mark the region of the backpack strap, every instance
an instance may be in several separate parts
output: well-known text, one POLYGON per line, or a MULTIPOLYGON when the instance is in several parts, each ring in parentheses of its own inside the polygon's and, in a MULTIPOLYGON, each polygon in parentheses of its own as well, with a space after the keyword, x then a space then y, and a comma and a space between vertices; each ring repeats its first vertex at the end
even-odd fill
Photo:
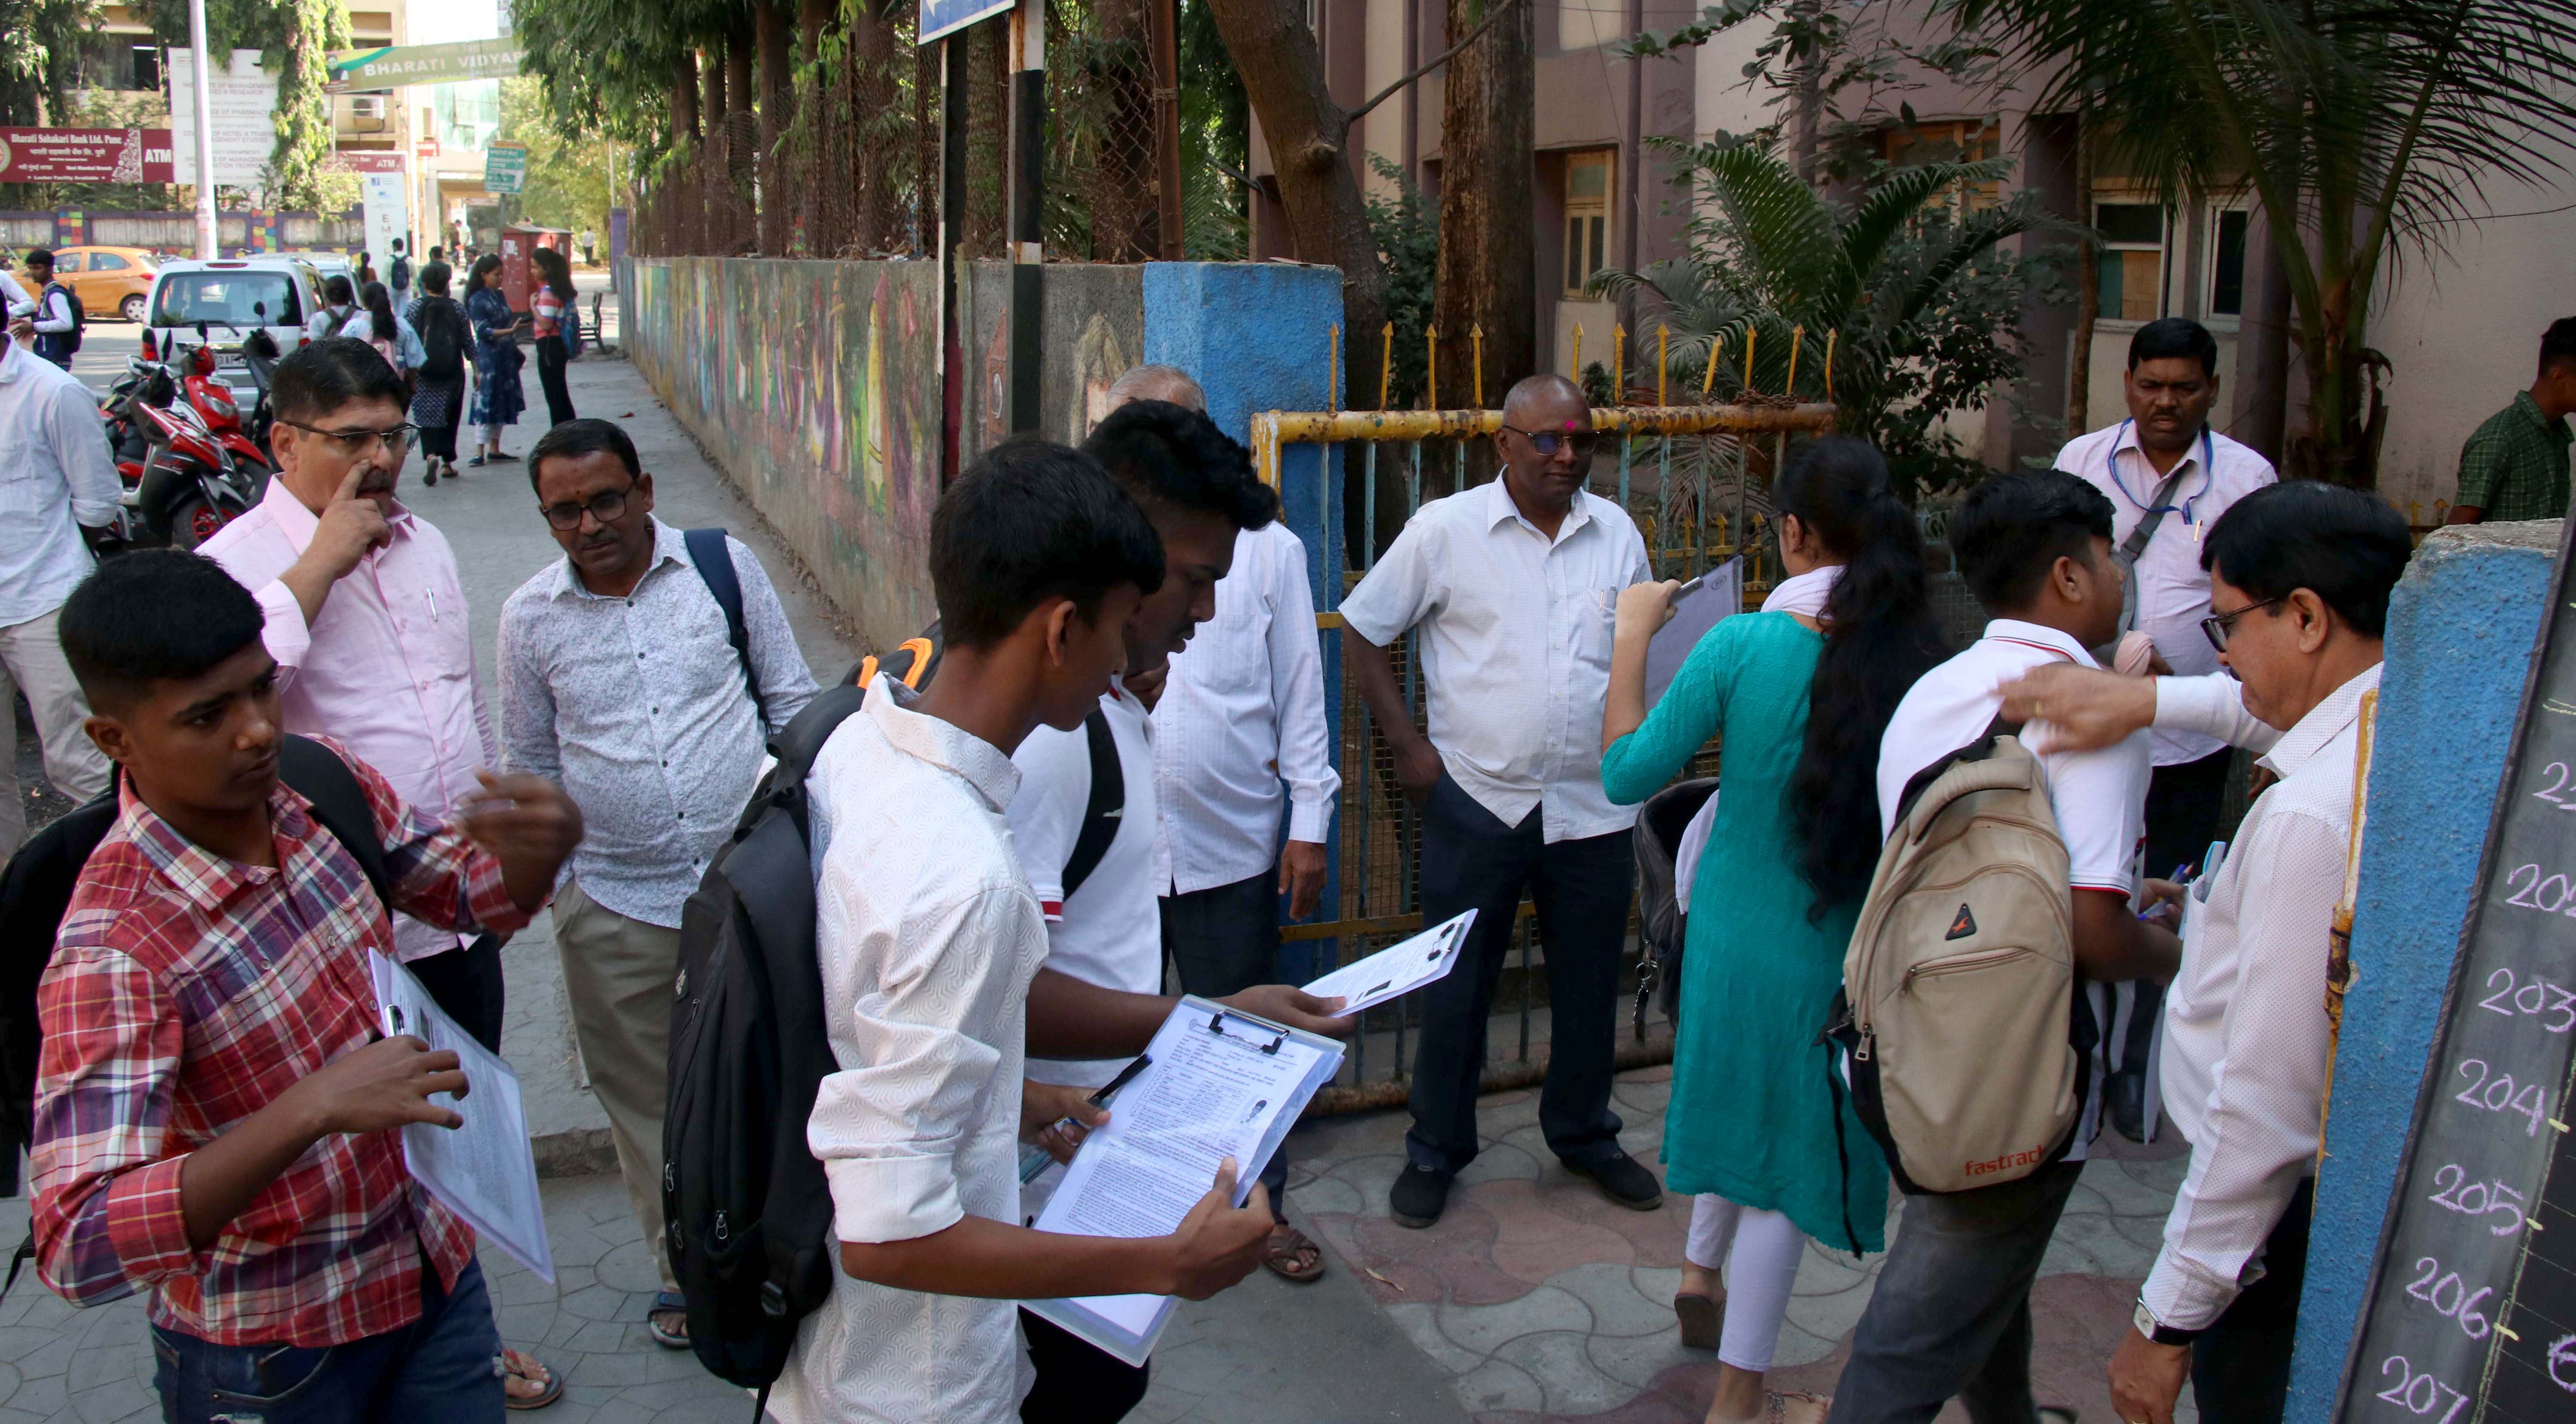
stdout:
POLYGON ((1096 707, 1083 721, 1090 757, 1091 785, 1081 828, 1063 873, 1063 896, 1067 902, 1103 860, 1123 822, 1125 800, 1124 775, 1115 740, 1104 713, 1096 707))
POLYGON ((380 900, 391 913, 393 880, 365 790, 347 763, 320 742, 289 734, 281 742, 279 768, 281 779, 311 804, 316 819, 356 860, 380 900))
MULTIPOLYGON (((1972 742, 1937 759, 1916 773, 1907 783, 1900 798, 1891 838, 1908 824, 1923 793, 1945 773, 1960 762, 1981 762, 1991 757, 1996 739, 2001 736, 2018 736, 2023 724, 2008 722, 1999 710, 1983 732, 1972 742)), ((1995 782, 1997 787, 2012 784, 2010 777, 1995 782)))
POLYGON ((719 526, 687 530, 683 542, 694 567, 725 616, 729 641, 741 667, 748 692, 764 733, 768 725, 765 702, 751 657, 743 597, 738 575, 730 553, 727 531, 719 526))

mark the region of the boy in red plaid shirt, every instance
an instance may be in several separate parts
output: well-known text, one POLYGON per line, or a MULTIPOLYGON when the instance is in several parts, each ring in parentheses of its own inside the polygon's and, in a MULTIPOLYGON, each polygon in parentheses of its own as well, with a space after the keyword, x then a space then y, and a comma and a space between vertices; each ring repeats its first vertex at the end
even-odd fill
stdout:
MULTIPOLYGON (((94 710, 87 732, 123 773, 120 816, 83 869, 38 996, 44 1034, 31 1159, 39 1271, 48 1286, 78 1305, 148 1289, 164 1417, 181 1422, 256 1411, 271 1424, 316 1420, 490 1421, 503 1415, 500 1347, 471 1232, 407 1174, 397 1128, 463 1120, 429 1096, 466 1089, 456 1056, 408 1036, 380 1037, 365 951, 392 951, 387 913, 355 860, 278 778, 279 697, 255 599, 209 560, 158 550, 113 559, 74 592, 59 618, 63 649, 94 710)), ((484 776, 484 793, 443 826, 405 805, 372 767, 349 760, 373 813, 396 908, 460 931, 516 929, 547 899, 558 866, 581 837, 579 811, 542 778, 484 776)))

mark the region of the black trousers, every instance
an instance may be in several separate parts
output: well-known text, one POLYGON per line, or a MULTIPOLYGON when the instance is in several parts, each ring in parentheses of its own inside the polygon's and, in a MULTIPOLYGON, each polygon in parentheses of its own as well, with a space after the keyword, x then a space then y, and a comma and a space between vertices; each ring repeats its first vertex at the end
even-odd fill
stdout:
POLYGON ((1410 1099, 1409 1159, 1445 1176, 1463 1169, 1479 1152, 1475 1104, 1485 1062, 1488 1013, 1525 889, 1535 902, 1551 997, 1551 1053, 1540 1105, 1541 1127, 1549 1147, 1570 1164, 1593 1167, 1617 1154, 1621 1121, 1610 1109, 1619 966, 1633 888, 1633 849, 1630 831, 1546 844, 1540 808, 1533 808, 1517 827, 1505 825, 1444 773, 1423 807, 1420 894, 1426 924, 1436 924, 1472 907, 1480 913, 1454 972, 1417 993, 1422 1017, 1410 1099))
MULTIPOLYGON (((2154 768, 2145 807, 2145 875, 2158 878, 2169 877, 2178 865, 2198 865, 2217 833, 2227 794, 2227 778, 2234 752, 2224 749, 2195 761, 2154 768)), ((2119 986, 2120 993, 2133 995, 2133 1006, 2117 1074, 2143 1076, 2165 993, 2162 985, 2140 981, 2119 986)))
POLYGON ((1150 1367, 1131 1366, 1023 1308, 1019 1318, 1035 1369, 1034 1384, 1019 1408, 1022 1424, 1114 1424, 1132 1410, 1147 1393, 1150 1367))
POLYGON ((535 342, 540 381, 548 407, 550 428, 575 418, 575 411, 567 389, 565 373, 567 357, 563 340, 560 336, 547 336, 535 342))
MULTIPOLYGON (((1185 993, 1219 999, 1257 985, 1277 982, 1277 961, 1280 942, 1276 870, 1228 884, 1164 897, 1159 900, 1162 945, 1185 993)), ((1274 1218, 1284 1222, 1288 1149, 1284 1143, 1265 1166, 1259 1180, 1268 1188, 1274 1218)))
POLYGON ((442 426, 423 426, 420 431, 420 443, 424 456, 453 462, 456 457, 456 437, 466 398, 461 379, 455 394, 448 403, 446 423, 442 426))
POLYGON ((2262 1259, 2265 1274, 2243 1291, 2193 1345, 2192 1384, 2203 1424, 2280 1424, 2284 1416, 2297 1318, 2303 1289, 2314 1188, 2313 1178, 2303 1181, 2265 1243, 2262 1259))
POLYGON ((440 1008, 488 1050, 499 1054, 505 1006, 505 984, 500 957, 500 940, 486 933, 467 947, 410 961, 407 965, 440 1008))

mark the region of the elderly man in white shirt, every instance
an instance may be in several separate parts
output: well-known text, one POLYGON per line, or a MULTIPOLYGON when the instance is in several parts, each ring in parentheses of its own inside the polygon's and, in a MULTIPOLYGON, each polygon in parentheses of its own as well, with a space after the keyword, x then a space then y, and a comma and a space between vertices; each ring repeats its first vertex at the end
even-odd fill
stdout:
MULTIPOLYGON (((2219 665, 2196 625, 2210 610, 2210 577, 2199 563, 2205 534, 2236 501, 2277 481, 2273 466, 2253 449, 2211 429, 2207 419, 2219 392, 2216 340, 2201 324, 2182 317, 2149 322, 2133 335, 2122 389, 2129 415, 2115 425, 2077 437, 2059 451, 2054 466, 2087 480, 2112 501, 2115 549, 2144 538, 2131 574, 2135 628, 2148 633, 2166 671, 2188 676, 2212 673, 2219 665)), ((2184 729, 2159 727, 2151 735, 2153 771, 2145 809, 2147 872, 2159 876, 2198 862, 2215 836, 2226 797, 2232 750, 2214 738, 2184 729)), ((2147 1136, 2145 1072, 2163 990, 2143 983, 2120 988, 2108 1104, 2113 1125, 2134 1140, 2147 1136)))
POLYGON ((2256 799, 2219 870, 2187 892, 2182 963, 2164 1008, 2163 1094, 2193 1153, 2129 1331, 2109 1365, 2115 1412, 2136 1424, 2169 1424, 2186 1373, 2208 1424, 2272 1424, 2282 1418, 2305 1260, 2324 1087, 2332 1049, 2325 999, 2331 928, 2350 849, 2361 699, 2378 687, 2388 599, 2412 552, 2405 521, 2383 502, 2339 487, 2303 482, 2254 493, 2211 529, 2204 557, 2214 577, 2206 640, 2233 675, 2140 680, 2063 668, 2042 668, 2007 688, 2006 716, 2041 719, 2032 734, 2053 746, 2097 745, 2147 726, 2193 732, 2257 750, 2280 780, 2256 799))
MULTIPOLYGON (((1282 520, 1235 534, 1232 566, 1215 587, 1215 617, 1197 628, 1185 650, 1171 654, 1157 694, 1149 674, 1128 683, 1151 703, 1154 788, 1160 811, 1156 876, 1162 949, 1187 993, 1218 999, 1277 979, 1281 894, 1294 918, 1314 913, 1326 878, 1325 843, 1340 778, 1331 765, 1321 668, 1304 545, 1282 520), (1279 835, 1284 803, 1288 824, 1284 849, 1279 835)), ((1291 1281, 1313 1281, 1325 1270, 1321 1248, 1285 1220, 1288 1152, 1283 1144, 1261 1173, 1280 1223, 1264 1265, 1291 1281)), ((1109 410, 1139 399, 1161 400, 1203 413, 1205 393, 1188 375, 1170 366, 1146 364, 1121 375, 1106 392, 1109 410)))
POLYGON ((1390 1193, 1397 1224, 1427 1228, 1442 1214, 1451 1180, 1477 1155, 1476 1099, 1485 1059, 1487 1014, 1524 888, 1534 896, 1550 985, 1553 1041, 1539 1117, 1549 1148, 1619 1205, 1651 1211, 1663 1197, 1656 1176, 1621 1150, 1610 1099, 1619 966, 1631 897, 1633 808, 1612 805, 1601 784, 1601 731, 1616 603, 1620 590, 1651 577, 1644 542, 1623 508, 1586 490, 1595 436, 1582 393, 1562 377, 1541 374, 1511 388, 1496 441, 1504 469, 1494 481, 1425 504, 1343 604, 1346 660, 1392 752, 1400 785, 1423 809, 1419 900, 1427 924, 1476 908, 1478 923, 1454 973, 1420 992, 1422 1020, 1413 1080, 1407 1164, 1390 1193), (1388 648, 1417 623, 1430 730, 1421 733, 1394 673, 1388 648))
MULTIPOLYGON (((72 376, 14 341, 0 342, 0 719, 7 719, 12 682, 27 695, 42 747, 45 773, 58 792, 84 801, 107 786, 109 764, 82 730, 90 710, 60 650, 55 623, 59 608, 95 563, 80 529, 105 527, 114 520, 122 490, 92 395, 72 376)), ((24 807, 12 758, 0 768, 0 861, 13 853, 25 836, 24 807)))

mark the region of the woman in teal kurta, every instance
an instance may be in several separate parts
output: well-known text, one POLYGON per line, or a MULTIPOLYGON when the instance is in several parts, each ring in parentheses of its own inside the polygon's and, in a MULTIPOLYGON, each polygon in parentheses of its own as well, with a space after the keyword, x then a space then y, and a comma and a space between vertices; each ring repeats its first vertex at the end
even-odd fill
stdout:
MULTIPOLYGON (((1884 462, 1865 442, 1829 439, 1803 453, 1774 491, 1786 582, 1762 612, 1725 618, 1701 640, 1643 722, 1643 642, 1667 618, 1671 585, 1643 585, 1622 598, 1605 726, 1604 785, 1613 802, 1639 803, 1667 784, 1713 736, 1723 736, 1722 792, 1694 877, 1680 992, 1679 1027, 1663 1154, 1669 1190, 1720 1197, 1739 1213, 1712 1422, 1808 1414, 1815 1400, 1788 1401, 1761 1388, 1805 1236, 1853 1253, 1882 1250, 1888 1174, 1881 1151, 1843 1101, 1838 1139, 1827 1049, 1819 1041, 1878 847, 1874 776, 1878 740, 1903 690, 1939 657, 1914 520, 1889 489, 1884 462), (1829 720, 1810 745, 1811 694, 1829 720)), ((1693 1305, 1714 1281, 1715 1256, 1695 1263, 1677 1306, 1693 1305)))

